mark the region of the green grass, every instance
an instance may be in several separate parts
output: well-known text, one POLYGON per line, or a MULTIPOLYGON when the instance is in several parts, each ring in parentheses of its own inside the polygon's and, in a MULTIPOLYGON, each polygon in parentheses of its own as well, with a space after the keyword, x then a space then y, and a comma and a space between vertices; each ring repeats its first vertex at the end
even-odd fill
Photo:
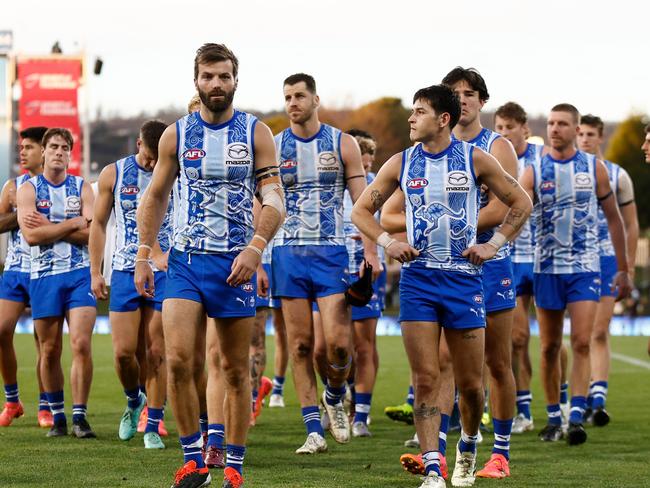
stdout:
MULTIPOLYGON (((89 405, 89 421, 99 436, 99 440, 47 439, 44 431, 34 425, 37 408, 33 342, 30 336, 22 335, 16 338, 20 366, 19 383, 27 414, 8 428, 0 430, 0 487, 168 487, 182 460, 171 412, 167 413, 167 424, 171 432, 165 452, 144 452, 141 433, 128 443, 117 440, 117 424, 126 403, 113 367, 109 336, 96 336, 94 341, 95 375, 89 405)), ((373 402, 371 429, 375 437, 369 439, 353 439, 349 445, 337 445, 328 435, 329 453, 315 457, 299 457, 292 453, 304 440, 305 434, 291 381, 287 381, 287 409, 266 409, 251 433, 245 466, 246 486, 294 488, 392 487, 406 488, 419 486, 419 480, 401 470, 397 459, 404 450, 402 443, 414 433, 411 427, 389 421, 383 414, 383 406, 402 403, 408 383, 408 369, 400 337, 380 337, 379 342, 381 366, 373 402)), ((648 414, 650 403, 649 370, 613 360, 608 408, 613 417, 611 425, 602 429, 590 428, 588 444, 570 448, 564 443, 550 445, 542 444, 534 433, 514 437, 512 448, 512 478, 502 481, 478 480, 476 486, 559 487, 587 487, 650 486, 650 467, 647 458, 650 424, 648 414)), ((647 361, 647 338, 641 337, 613 338, 613 351, 647 361)), ((534 377, 533 412, 539 429, 544 419, 543 399, 536 370, 534 377)), ((484 462, 489 455, 489 436, 479 450, 479 463, 484 462)), ((530 349, 534 354, 534 365, 538 364, 538 343, 535 339, 530 349)), ((66 411, 71 412, 70 393, 66 388, 66 411)), ((457 437, 450 434, 450 459, 457 437)), ((218 472, 212 486, 222 486, 218 472)), ((69 348, 65 349, 65 361, 69 364, 69 348)))

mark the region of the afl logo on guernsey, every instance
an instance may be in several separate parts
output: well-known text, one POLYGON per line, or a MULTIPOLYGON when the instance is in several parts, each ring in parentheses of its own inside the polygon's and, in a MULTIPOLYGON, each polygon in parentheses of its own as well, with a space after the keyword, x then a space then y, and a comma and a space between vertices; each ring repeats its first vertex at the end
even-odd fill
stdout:
POLYGON ((130 186, 124 186, 120 189, 120 193, 124 195, 133 195, 138 194, 140 190, 139 187, 132 185, 128 185, 130 186))
POLYGON ((428 180, 424 178, 415 178, 408 181, 407 182, 407 188, 417 190, 417 189, 421 189, 427 186, 428 184, 428 180))
POLYGON ((246 292, 253 292, 253 284, 250 282, 242 285, 241 284, 241 289, 246 292))
POLYGON ((226 165, 237 166, 245 165, 249 165, 253 162, 249 156, 249 149, 245 144, 241 143, 233 143, 228 145, 226 151, 227 154, 226 165))
POLYGON ((512 283, 511 279, 509 278, 503 278, 500 283, 504 287, 509 287, 512 283))
POLYGON ((323 152, 318 155, 318 165, 319 163, 318 170, 321 171, 338 171, 338 166, 337 164, 338 160, 336 156, 333 152, 323 152))
POLYGON ((36 207, 40 209, 48 209, 52 206, 52 202, 50 200, 44 199, 40 199, 36 201, 36 207))
POLYGON ((543 181, 541 184, 541 190, 552 190, 555 188, 555 184, 554 181, 543 181))
POLYGON ((286 169, 291 169, 296 167, 297 165, 297 161, 289 159, 288 160, 284 160, 280 165, 281 168, 286 169))
POLYGON ((186 150, 183 154, 183 158, 187 160, 193 161, 201 159, 205 157, 206 153, 204 150, 196 148, 186 150))
POLYGON ((481 295, 476 295, 473 297, 473 301, 478 304, 484 303, 483 302, 483 296, 481 295))
POLYGON ((467 192, 471 189, 468 185, 469 178, 466 172, 459 171, 455 171, 448 174, 447 181, 446 191, 455 192, 467 192))

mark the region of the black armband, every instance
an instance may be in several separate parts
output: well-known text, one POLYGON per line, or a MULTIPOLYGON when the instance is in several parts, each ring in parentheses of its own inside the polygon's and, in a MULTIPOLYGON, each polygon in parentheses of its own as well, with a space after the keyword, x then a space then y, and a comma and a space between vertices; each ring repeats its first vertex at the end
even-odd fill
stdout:
POLYGON ((346 181, 352 180, 350 179, 365 177, 365 175, 356 175, 348 177, 347 176, 346 181))
POLYGON ((613 192, 610 190, 605 196, 597 198, 598 202, 601 202, 609 198, 613 195, 613 192))

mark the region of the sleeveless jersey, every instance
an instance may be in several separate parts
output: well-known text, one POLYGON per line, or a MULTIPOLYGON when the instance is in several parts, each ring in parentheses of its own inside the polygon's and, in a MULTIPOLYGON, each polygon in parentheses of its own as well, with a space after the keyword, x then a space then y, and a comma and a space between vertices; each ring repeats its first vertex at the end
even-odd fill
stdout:
MULTIPOLYGON (((152 172, 146 170, 138 165, 135 155, 132 155, 115 162, 116 178, 114 188, 114 206, 116 223, 115 242, 115 250, 113 255, 112 266, 114 270, 131 271, 135 270, 135 262, 139 241, 136 217, 136 212, 142 197, 151 180, 152 172)), ((171 244, 171 236, 173 201, 172 196, 158 236, 158 241, 163 252, 167 252, 171 244)))
MULTIPOLYGON (((486 128, 482 128, 480 133, 476 137, 469 141, 467 143, 480 148, 487 153, 490 153, 490 150, 495 140, 502 138, 499 134, 486 128)), ((481 244, 489 241, 496 231, 497 227, 484 231, 483 231, 477 235, 477 243, 481 244)), ((510 254, 510 245, 506 244, 499 249, 493 259, 494 260, 498 260, 504 258, 510 254)), ((489 200, 489 190, 482 186, 480 194, 480 207, 481 209, 487 205, 489 200)))
MULTIPOLYGON (((364 250, 363 241, 359 238, 361 234, 357 227, 353 223, 351 219, 351 214, 353 203, 347 188, 344 193, 344 198, 343 213, 345 240, 349 258, 348 270, 352 274, 358 273, 364 258, 364 250)), ((383 264, 384 258, 384 250, 382 246, 377 246, 379 262, 383 264)), ((367 184, 371 184, 375 177, 375 173, 368 173, 366 177, 367 184)), ((378 221, 380 213, 378 212, 374 215, 378 221)))
POLYGON ((599 272, 598 223, 596 185, 596 160, 594 156, 578 150, 573 157, 567 160, 559 161, 554 159, 548 154, 542 157, 541 161, 533 165, 535 173, 535 191, 538 208, 537 212, 535 260, 534 269, 536 273, 556 274, 594 272, 599 272))
MULTIPOLYGON (((37 211, 44 215, 53 223, 59 223, 72 218, 80 216, 82 207, 81 194, 84 181, 80 176, 67 175, 66 179, 60 185, 54 186, 41 174, 28 180, 35 188, 37 211)), ((87 245, 77 245, 62 240, 49 244, 31 246, 31 279, 39 278, 68 272, 79 269, 89 267, 89 259, 87 245)))
POLYGON ((253 202, 255 186, 254 168, 254 130, 257 118, 247 113, 235 110, 233 117, 228 121, 219 125, 209 124, 202 120, 198 111, 188 115, 176 121, 177 141, 177 155, 179 163, 179 203, 174 220, 174 248, 182 252, 203 253, 214 253, 229 252, 243 249, 253 236, 253 202))
POLYGON ((309 139, 298 138, 289 127, 275 137, 286 204, 286 218, 275 239, 274 246, 291 245, 345 245, 345 236, 343 227, 343 198, 345 187, 345 170, 341 154, 341 131, 322 123, 318 133, 309 139))
MULTIPOLYGON (((11 231, 8 241, 7 255, 5 261, 5 270, 17 272, 29 273, 31 268, 31 250, 29 245, 25 240, 19 227, 11 231)), ((28 174, 23 174, 15 179, 16 192, 20 186, 31 178, 28 174)))
POLYGON ((439 154, 426 153, 421 144, 403 151, 400 186, 405 196, 407 235, 409 244, 421 253, 413 262, 403 264, 406 268, 414 263, 421 264, 426 267, 477 275, 481 273, 481 267, 472 264, 461 254, 464 250, 476 243, 476 232, 478 220, 480 191, 474 172, 472 157, 474 148, 468 143, 452 139, 450 146, 439 154))
MULTIPOLYGON (((599 203, 598 208, 598 237, 601 256, 615 256, 614 248, 612 243, 607 220, 603 211, 599 203)), ((604 160, 604 163, 607 169, 611 188, 615 197, 618 198, 618 185, 621 168, 619 165, 610 161, 604 160)))
MULTIPOLYGON (((511 254, 512 261, 516 263, 534 263, 535 241, 535 206, 533 213, 523 226, 520 233, 512 245, 511 254)), ((544 145, 528 144, 524 153, 518 157, 518 174, 520 178, 524 170, 541 159, 544 145)))

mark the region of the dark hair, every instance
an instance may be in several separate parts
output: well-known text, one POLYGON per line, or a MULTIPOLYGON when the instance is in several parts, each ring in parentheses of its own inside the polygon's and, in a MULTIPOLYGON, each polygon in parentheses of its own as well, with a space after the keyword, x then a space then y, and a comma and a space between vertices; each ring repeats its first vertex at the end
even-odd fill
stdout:
POLYGON ((194 62, 194 78, 197 79, 199 70, 199 64, 207 64, 217 62, 231 60, 233 67, 233 75, 236 80, 238 73, 238 59, 231 50, 222 44, 206 43, 197 50, 194 62))
POLYGON ((495 115, 495 119, 497 116, 501 118, 513 120, 523 125, 527 122, 527 115, 523 107, 515 102, 508 102, 501 106, 496 110, 495 115))
POLYGON ((459 82, 460 81, 466 81, 472 89, 478 92, 480 101, 487 102, 489 99, 489 93, 484 79, 478 71, 474 68, 465 68, 458 66, 453 69, 443 78, 442 83, 450 87, 459 82))
POLYGON ((451 116, 449 124, 450 130, 454 128, 460 118, 461 108, 458 96, 446 85, 434 85, 420 89, 416 92, 413 98, 413 103, 422 99, 427 101, 437 114, 447 113, 451 116))
POLYGON ((36 126, 34 127, 29 127, 24 129, 19 132, 20 137, 23 139, 30 139, 40 144, 42 140, 45 133, 47 132, 48 128, 43 126, 36 126))
POLYGON ((362 138, 374 140, 373 136, 369 133, 365 131, 360 129, 353 128, 347 131, 346 132, 346 133, 356 138, 362 138))
POLYGON ((580 124, 584 124, 597 129, 599 136, 603 135, 604 128, 604 124, 601 118, 597 116, 591 114, 587 114, 580 117, 580 124))
POLYGON ((163 133, 167 126, 165 123, 159 120, 148 120, 140 127, 140 138, 146 147, 152 151, 157 158, 158 153, 158 143, 163 133))
POLYGON ((44 148, 52 137, 59 136, 63 138, 69 146, 70 152, 73 148, 74 140, 72 135, 70 131, 64 128, 49 128, 43 136, 41 144, 44 148))
POLYGON ((646 133, 650 133, 650 124, 649 124, 645 126, 645 131, 646 133))
POLYGON ((578 110, 574 105, 567 103, 561 103, 554 106, 551 110, 553 112, 566 112, 572 114, 575 123, 579 125, 580 118, 580 114, 578 110))
POLYGON ((284 81, 282 85, 294 85, 301 82, 305 83, 307 88, 312 94, 316 94, 316 83, 314 78, 310 75, 303 73, 297 73, 287 77, 284 81))

